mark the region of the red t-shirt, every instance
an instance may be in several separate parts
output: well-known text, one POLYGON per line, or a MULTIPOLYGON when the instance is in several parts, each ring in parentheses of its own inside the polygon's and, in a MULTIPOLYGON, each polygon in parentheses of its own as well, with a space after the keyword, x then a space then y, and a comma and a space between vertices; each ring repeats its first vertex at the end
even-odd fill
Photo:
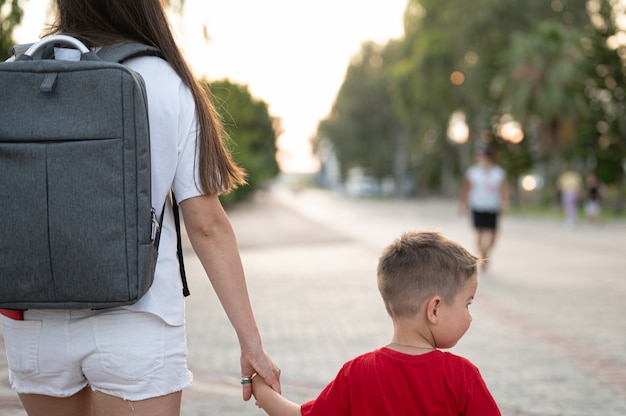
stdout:
POLYGON ((314 416, 355 415, 362 416, 425 415, 429 416, 450 415, 470 415, 489 416, 501 414, 477 368, 465 358, 437 350, 426 354, 414 356, 405 354, 386 348, 382 348, 358 357, 346 363, 335 378, 321 393, 318 398, 301 406, 302 416, 314 416))

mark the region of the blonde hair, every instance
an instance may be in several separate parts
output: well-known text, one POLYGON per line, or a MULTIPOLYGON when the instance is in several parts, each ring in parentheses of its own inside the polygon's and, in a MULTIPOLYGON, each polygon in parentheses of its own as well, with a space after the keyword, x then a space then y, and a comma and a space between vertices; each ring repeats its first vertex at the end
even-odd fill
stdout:
POLYGON ((383 251, 380 257, 377 272, 378 287, 389 315, 393 317, 400 316, 409 317, 415 315, 424 301, 435 295, 440 295, 446 303, 452 302, 455 296, 466 280, 476 275, 479 258, 471 254, 459 244, 446 238, 440 232, 428 230, 407 232, 397 239, 383 251))
POLYGON ((78 37, 89 46, 103 46, 108 44, 126 40, 139 42, 158 48, 162 56, 171 66, 191 92, 196 106, 199 146, 199 165, 200 187, 207 194, 226 192, 246 183, 246 172, 234 162, 228 148, 229 139, 224 130, 220 119, 209 97, 209 91, 203 87, 195 77, 174 39, 162 0, 56 0, 57 11, 56 20, 46 34, 63 33, 78 37))

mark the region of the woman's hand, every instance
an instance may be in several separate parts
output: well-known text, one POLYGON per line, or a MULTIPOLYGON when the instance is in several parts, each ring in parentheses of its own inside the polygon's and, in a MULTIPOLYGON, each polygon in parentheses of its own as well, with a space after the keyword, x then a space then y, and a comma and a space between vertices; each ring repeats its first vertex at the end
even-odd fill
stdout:
MULTIPOLYGON (((261 377, 267 385, 280 394, 281 393, 280 376, 280 370, 272 361, 262 348, 258 353, 250 353, 242 350, 241 361, 242 378, 252 377, 255 373, 257 377, 261 377)), ((243 401, 248 401, 252 395, 252 386, 250 383, 242 384, 243 401)))

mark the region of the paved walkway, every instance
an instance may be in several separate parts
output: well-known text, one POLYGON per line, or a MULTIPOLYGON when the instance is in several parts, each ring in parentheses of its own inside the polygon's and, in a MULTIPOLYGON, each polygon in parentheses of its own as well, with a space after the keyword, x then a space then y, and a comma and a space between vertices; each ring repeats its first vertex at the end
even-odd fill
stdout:
MULTIPOLYGON (((481 275, 478 293, 472 308, 474 319, 471 329, 452 351, 467 357, 478 366, 505 416, 553 416, 626 415, 626 222, 614 222, 598 226, 583 225, 573 230, 566 230, 559 221, 505 217, 502 226, 501 237, 488 273, 481 275)), ((296 194, 284 191, 262 196, 254 203, 229 213, 238 236, 252 300, 267 351, 282 370, 283 394, 299 403, 315 397, 345 361, 365 351, 387 344, 392 328, 375 286, 375 270, 379 251, 401 233, 410 229, 436 228, 473 250, 473 234, 466 217, 457 216, 453 202, 435 200, 371 201, 347 199, 324 191, 308 190, 296 194)), ((193 296, 187 299, 189 359, 195 378, 194 386, 184 393, 183 416, 264 415, 251 402, 243 403, 240 398, 237 340, 198 262, 188 247, 186 261, 193 296)), ((0 415, 13 416, 26 415, 6 383, 6 362, 0 357, 0 415)))

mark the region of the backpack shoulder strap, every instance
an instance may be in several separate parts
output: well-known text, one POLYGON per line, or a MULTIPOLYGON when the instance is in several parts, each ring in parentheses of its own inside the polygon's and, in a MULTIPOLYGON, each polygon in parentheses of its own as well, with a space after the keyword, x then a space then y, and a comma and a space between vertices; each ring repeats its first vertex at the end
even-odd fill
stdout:
POLYGON ((158 228, 156 232, 155 242, 155 246, 158 250, 159 247, 161 231, 166 209, 167 199, 171 197, 171 200, 173 208, 174 219, 177 241, 177 256, 179 264, 179 268, 182 284, 182 292, 185 297, 189 296, 190 292, 188 286, 185 267, 184 263, 182 243, 179 206, 172 191, 171 191, 164 203, 160 218, 158 221, 158 228))
POLYGON ((174 195, 172 191, 172 200, 174 216, 176 232, 177 234, 177 253, 179 264, 179 269, 181 277, 183 288, 183 294, 185 297, 190 295, 190 293, 187 282, 186 274, 183 257, 183 253, 181 237, 181 231, 180 218, 179 207, 174 195))
POLYGON ((159 49, 151 46, 135 42, 120 42, 102 47, 96 54, 102 59, 106 61, 121 63, 133 58, 143 56, 154 56, 163 58, 163 57, 159 49))

